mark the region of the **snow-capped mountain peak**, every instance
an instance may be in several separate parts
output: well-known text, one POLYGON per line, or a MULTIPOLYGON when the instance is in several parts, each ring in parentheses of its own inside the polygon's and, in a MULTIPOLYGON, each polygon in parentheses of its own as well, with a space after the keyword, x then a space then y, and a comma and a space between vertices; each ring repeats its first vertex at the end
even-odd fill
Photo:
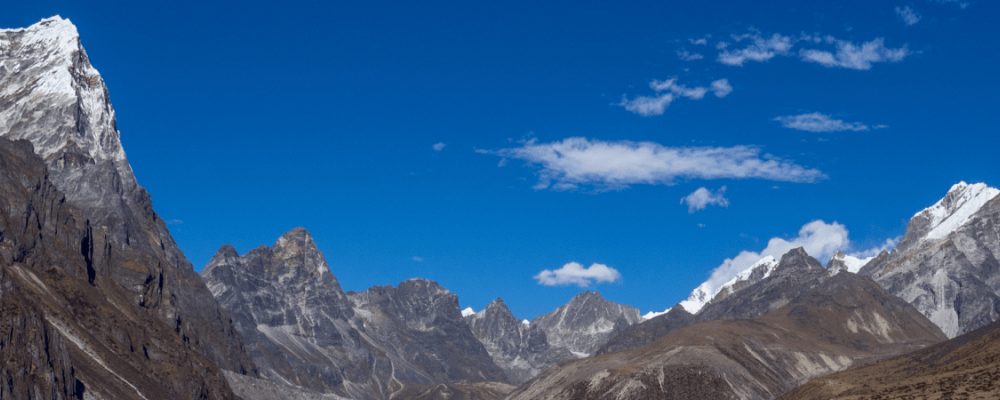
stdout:
MULTIPOLYGON (((772 256, 766 256, 759 260, 749 267, 739 273, 731 279, 717 288, 712 288, 711 282, 707 281, 703 283, 693 290, 690 296, 679 304, 686 310, 693 314, 698 313, 707 304, 721 294, 726 296, 736 291, 736 286, 741 282, 748 282, 756 271, 762 271, 762 276, 758 280, 767 278, 778 264, 777 260, 772 256)), ((652 312, 645 314, 643 318, 650 319, 668 312, 670 308, 660 313, 652 312)))
POLYGON ((969 221, 973 215, 978 211, 988 202, 1000 194, 1000 190, 991 187, 983 183, 969 184, 963 181, 952 186, 946 196, 932 206, 917 213, 914 217, 926 217, 929 221, 927 226, 929 230, 923 237, 933 240, 943 239, 969 221))
MULTIPOLYGON (((874 256, 861 259, 853 256, 847 255, 841 251, 838 251, 828 264, 828 269, 836 262, 841 262, 846 270, 852 273, 858 273, 862 267, 874 258, 874 256)), ((834 274, 839 271, 839 269, 831 272, 834 274)))
POLYGON ((468 316, 477 314, 472 307, 468 307, 462 310, 462 316, 464 317, 468 317, 468 316))

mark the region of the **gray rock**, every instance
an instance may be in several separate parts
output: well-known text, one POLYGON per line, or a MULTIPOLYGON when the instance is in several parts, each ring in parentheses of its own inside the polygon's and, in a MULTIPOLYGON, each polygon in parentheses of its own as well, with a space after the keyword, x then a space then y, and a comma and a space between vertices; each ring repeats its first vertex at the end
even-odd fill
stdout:
POLYGON ((465 320, 478 340, 482 342, 495 363, 503 369, 510 383, 521 384, 551 366, 563 361, 577 358, 566 349, 550 347, 545 332, 539 327, 530 325, 517 320, 501 299, 497 298, 486 308, 478 313, 466 316, 465 320))
POLYGON ((536 317, 531 322, 531 327, 537 327, 546 332, 550 347, 566 349, 580 356, 588 356, 593 354, 614 335, 641 320, 639 310, 631 306, 615 303, 604 299, 599 292, 586 291, 575 296, 569 302, 550 313, 536 317))
POLYGON ((169 324, 189 347, 204 354, 220 367, 254 376, 256 369, 224 310, 220 309, 168 232, 165 223, 153 210, 150 195, 137 183, 122 147, 107 89, 99 73, 91 66, 76 29, 68 20, 53 17, 23 29, 0 30, 0 101, 0 137, 29 140, 48 168, 49 178, 66 197, 66 201, 82 211, 88 223, 85 247, 88 267, 94 274, 111 278, 131 291, 131 304, 155 311, 164 322, 169 324))
POLYGON ((938 326, 951 338, 973 330, 1000 318, 1000 211, 1000 196, 996 196, 996 190, 982 184, 968 185, 963 182, 954 186, 943 199, 933 206, 915 215, 910 221, 905 235, 896 248, 877 257, 862 268, 859 274, 871 277, 889 292, 909 302, 938 326))

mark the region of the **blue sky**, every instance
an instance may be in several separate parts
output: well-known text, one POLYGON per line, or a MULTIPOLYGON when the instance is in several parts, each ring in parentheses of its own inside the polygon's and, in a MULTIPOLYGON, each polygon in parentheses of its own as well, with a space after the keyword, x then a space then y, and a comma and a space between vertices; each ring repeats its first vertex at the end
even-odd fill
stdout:
POLYGON ((129 161, 182 249, 199 271, 224 242, 245 253, 300 225, 311 232, 346 291, 418 277, 432 279, 459 295, 461 306, 479 309, 501 296, 519 319, 547 313, 587 288, 646 312, 670 307, 743 251, 762 253, 773 237, 829 252, 836 248, 855 253, 877 249, 903 234, 909 217, 941 198, 952 184, 962 181, 999 185, 996 67, 1000 48, 994 17, 1000 14, 996 0, 955 1, 859 1, 807 4, 800 2, 639 2, 623 4, 567 2, 245 2, 235 9, 227 3, 34 1, 5 4, 0 28, 24 27, 56 13, 75 22, 91 60, 107 82, 129 161))

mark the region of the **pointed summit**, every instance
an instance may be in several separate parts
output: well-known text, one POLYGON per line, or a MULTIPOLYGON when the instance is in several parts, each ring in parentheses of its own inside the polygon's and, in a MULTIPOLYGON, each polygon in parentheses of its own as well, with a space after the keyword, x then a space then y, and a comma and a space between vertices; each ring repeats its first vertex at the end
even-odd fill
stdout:
POLYGON ((989 186, 984 183, 968 184, 964 181, 952 186, 944 197, 933 205, 915 214, 907 228, 907 233, 896 248, 904 250, 923 241, 943 239, 970 221, 974 215, 985 205, 1000 194, 1000 190, 989 186))

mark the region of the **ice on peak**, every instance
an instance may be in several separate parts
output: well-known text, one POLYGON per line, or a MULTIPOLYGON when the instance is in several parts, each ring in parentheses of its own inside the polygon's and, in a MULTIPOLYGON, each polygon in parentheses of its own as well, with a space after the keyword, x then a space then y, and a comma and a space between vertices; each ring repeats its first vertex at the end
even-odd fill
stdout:
POLYGON ((766 256, 759 260, 749 267, 739 273, 732 279, 717 288, 713 288, 710 281, 706 281, 693 290, 687 300, 680 302, 680 305, 687 311, 692 314, 696 314, 709 302, 714 298, 723 290, 730 290, 738 282, 748 280, 755 269, 762 267, 766 267, 764 275, 761 279, 767 278, 778 264, 777 260, 772 256, 766 256))
POLYGON ((642 316, 643 321, 649 320, 668 313, 672 308, 672 307, 661 312, 657 312, 651 311, 646 314, 642 316))
POLYGON ((847 255, 841 251, 838 251, 834 256, 831 261, 836 260, 841 261, 845 266, 848 271, 855 274, 859 272, 862 267, 874 258, 874 256, 862 259, 849 255, 847 255))
POLYGON ((917 213, 914 217, 924 216, 929 219, 928 232, 924 237, 931 240, 943 239, 969 221, 973 215, 987 203, 998 195, 1000 191, 983 183, 969 184, 963 181, 952 186, 947 195, 932 206, 917 213))
POLYGON ((526 319, 524 319, 523 321, 522 319, 522 324, 526 326, 530 326, 530 321, 526 319))
POLYGON ((461 311, 463 317, 466 317, 471 315, 475 315, 476 313, 472 307, 468 307, 464 309, 461 311))

